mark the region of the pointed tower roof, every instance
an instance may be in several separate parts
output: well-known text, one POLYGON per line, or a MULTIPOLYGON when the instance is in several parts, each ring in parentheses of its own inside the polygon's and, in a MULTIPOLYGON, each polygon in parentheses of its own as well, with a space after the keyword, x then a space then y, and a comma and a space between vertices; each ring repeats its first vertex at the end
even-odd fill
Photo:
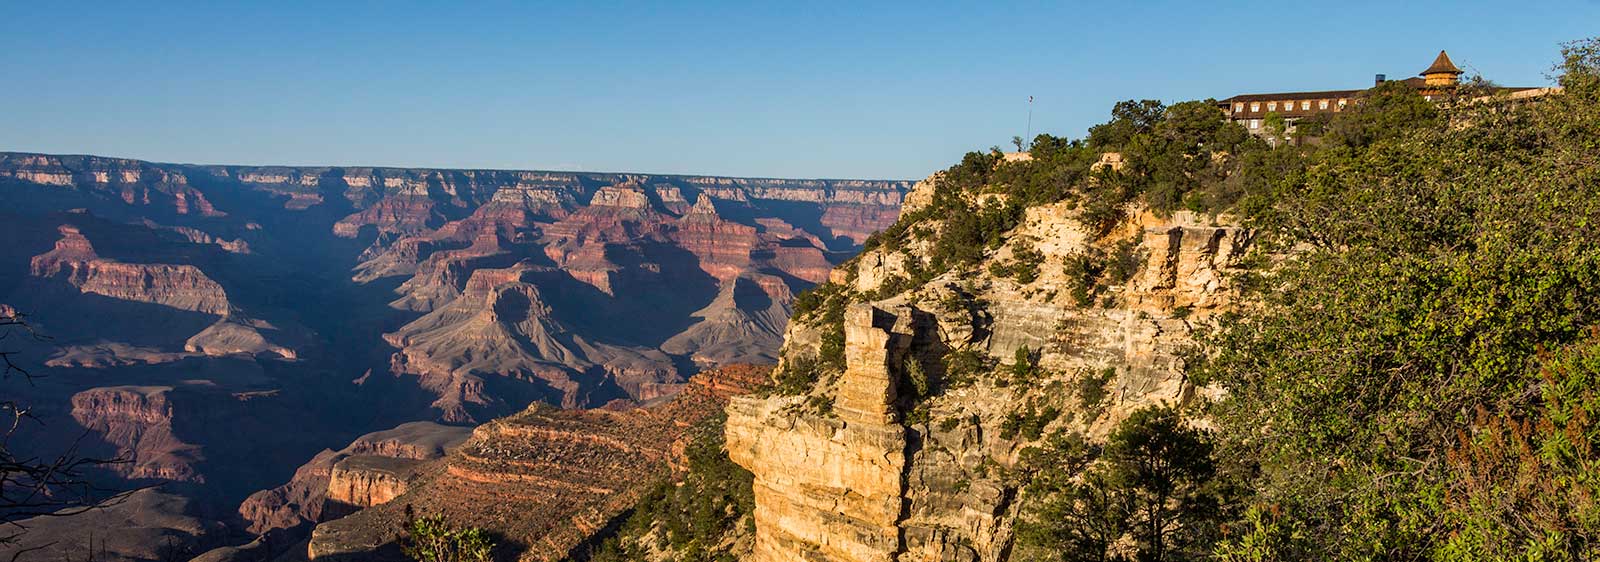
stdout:
POLYGON ((1441 50, 1439 54, 1430 66, 1419 74, 1424 76, 1432 74, 1447 74, 1458 75, 1465 72, 1455 66, 1444 50, 1441 50))

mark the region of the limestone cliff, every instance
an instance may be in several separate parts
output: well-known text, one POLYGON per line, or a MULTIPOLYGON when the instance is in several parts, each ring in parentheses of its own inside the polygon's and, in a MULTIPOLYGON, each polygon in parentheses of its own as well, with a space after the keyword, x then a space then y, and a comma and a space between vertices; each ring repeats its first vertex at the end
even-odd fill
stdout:
MULTIPOLYGON (((1196 324, 1230 306, 1229 276, 1251 241, 1251 232, 1180 212, 1166 219, 1136 210, 1109 232, 1092 232, 1077 221, 1069 202, 1031 207, 998 248, 986 251, 979 267, 954 269, 908 287, 909 272, 931 261, 926 243, 877 247, 835 270, 831 277, 843 298, 843 369, 801 395, 738 396, 729 404, 726 437, 730 458, 755 473, 755 549, 749 560, 767 562, 799 560, 852 562, 1008 560, 1022 483, 1016 472, 1021 450, 1053 430, 1070 429, 1102 437, 1115 422, 1142 405, 1185 401, 1197 390, 1184 378, 1183 359, 1196 324), (1036 374, 1026 381, 1006 375, 1015 357, 1026 357, 1036 374), (1086 285, 1084 267, 1115 270, 1086 285), (1102 394, 1070 390, 1103 386, 1102 394)), ((798 315, 788 327, 780 372, 827 351, 830 327, 825 314, 798 315)), ((938 177, 922 182, 907 197, 907 214, 932 200, 938 177)), ((936 230, 943 226, 937 217, 912 227, 936 230)))

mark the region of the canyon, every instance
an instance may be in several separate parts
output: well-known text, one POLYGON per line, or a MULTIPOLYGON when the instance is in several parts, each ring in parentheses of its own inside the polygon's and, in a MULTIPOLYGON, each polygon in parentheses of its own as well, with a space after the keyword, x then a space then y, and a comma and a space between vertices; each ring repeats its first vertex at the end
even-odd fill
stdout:
MULTIPOLYGON (((109 471, 121 482, 165 482, 119 514, 153 523, 205 560, 403 560, 394 535, 408 517, 431 514, 494 533, 500 559, 582 560, 655 485, 683 475, 686 441, 711 430, 725 439, 727 458, 750 472, 754 511, 722 545, 748 561, 1010 560, 1029 450, 1046 434, 1067 430, 1102 439, 1126 415, 1147 405, 1188 403, 1200 392, 1182 373, 1195 328, 1234 306, 1231 280, 1254 239, 1251 231, 1183 210, 1165 217, 1137 208, 1107 232, 1085 227, 1070 201, 1029 207, 978 264, 906 283, 933 262, 927 240, 861 246, 871 234, 936 203, 940 174, 913 185, 846 183, 833 195, 770 180, 674 179, 626 175, 570 185, 553 173, 440 175, 248 169, 228 171, 234 182, 265 182, 273 210, 254 218, 227 203, 238 191, 200 191, 164 200, 160 211, 127 209, 127 199, 24 216, 28 248, 11 259, 22 275, 11 282, 16 307, 38 307, 41 330, 82 329, 98 336, 49 341, 44 363, 59 378, 32 392, 42 405, 57 399, 73 423, 131 461, 109 471), (271 283, 241 269, 263 255, 298 246, 267 234, 281 212, 324 220, 318 246, 286 263, 263 264, 271 283), (825 354, 838 337, 841 371, 795 394, 773 390, 782 373, 825 354), (1073 266, 1088 256, 1115 261, 1124 278, 1087 292, 1073 266), (796 309, 795 294, 814 285, 835 313, 796 309), (1019 351, 1037 366, 1036 381, 1012 381, 1004 376, 1019 351), (473 206, 457 204, 486 189, 474 182, 516 180, 473 206), (281 282, 326 301, 286 303, 281 282), (308 280, 305 268, 338 262, 338 275, 308 280), (953 373, 954 356, 973 357, 979 373, 953 373), (1036 262, 1030 279, 1005 273, 1025 258, 1036 262), (56 310, 98 315, 91 324, 75 325, 56 310), (290 422, 306 429, 287 436, 266 427, 290 422), (343 312, 337 322, 313 312, 328 306, 343 312), (1082 389, 1096 384, 1104 396, 1085 402, 1082 389), (225 437, 237 433, 260 439, 244 446, 225 437), (763 197, 787 197, 772 209, 759 207, 763 197)), ((940 232, 946 219, 923 213, 906 231, 940 232)), ((149 559, 149 553, 126 545, 124 559, 149 559)), ((61 539, 48 525, 37 536, 61 539)))
MULTIPOLYGON (((311 526, 344 516, 355 529, 367 518, 393 517, 371 508, 422 492, 408 484, 453 474, 469 482, 512 478, 482 446, 512 430, 531 446, 560 441, 564 430, 515 428, 579 423, 577 443, 599 443, 609 427, 665 410, 681 422, 713 414, 743 383, 697 382, 702 371, 776 361, 795 294, 827 279, 871 234, 894 222, 911 181, 799 180, 641 174, 345 167, 220 166, 158 163, 105 157, 0 152, 0 306, 24 315, 35 335, 5 340, 37 378, 30 384, 7 379, 8 391, 44 422, 12 441, 25 454, 47 456, 68 452, 122 459, 94 476, 113 488, 155 485, 106 514, 146 533, 133 540, 94 541, 97 560, 148 560, 197 555, 223 560, 308 539, 311 526)), ((651 452, 627 470, 671 471, 670 444, 683 427, 658 421, 626 439, 649 439, 650 445, 606 444, 651 452)), ((88 546, 72 525, 44 519, 31 522, 27 540, 50 542, 54 557, 83 556, 88 546)), ((623 488, 598 486, 611 506, 626 504, 623 488)), ((318 536, 348 536, 332 526, 318 536)))

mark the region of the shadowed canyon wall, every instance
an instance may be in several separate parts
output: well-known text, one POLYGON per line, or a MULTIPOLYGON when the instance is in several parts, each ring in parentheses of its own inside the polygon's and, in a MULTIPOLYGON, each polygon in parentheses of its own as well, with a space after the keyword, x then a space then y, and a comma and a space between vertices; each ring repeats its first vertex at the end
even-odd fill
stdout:
MULTIPOLYGON (((115 485, 158 484, 177 501, 144 501, 137 505, 182 512, 148 515, 151 522, 193 516, 228 524, 172 535, 178 544, 207 545, 230 533, 302 527, 324 516, 323 505, 369 505, 403 492, 409 463, 432 455, 373 453, 360 443, 400 441, 369 436, 416 421, 466 427, 518 412, 535 402, 570 408, 656 404, 679 392, 695 372, 722 364, 773 362, 796 294, 822 280, 871 233, 894 221, 908 181, 800 180, 635 174, 344 167, 205 166, 87 157, 0 152, 0 306, 23 312, 41 337, 8 339, 43 379, 14 391, 49 422, 24 440, 29 454, 56 454, 86 431, 83 452, 129 459, 98 476, 115 485)), ((41 521, 34 536, 62 538, 41 521)))

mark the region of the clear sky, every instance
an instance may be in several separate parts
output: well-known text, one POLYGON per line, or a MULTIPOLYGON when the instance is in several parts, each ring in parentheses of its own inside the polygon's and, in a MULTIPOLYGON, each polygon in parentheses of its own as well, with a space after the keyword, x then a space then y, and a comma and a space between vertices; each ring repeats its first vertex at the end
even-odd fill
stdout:
POLYGON ((1425 3, 1279 0, 1272 2, 891 3, 731 2, 682 3, 359 1, 292 2, 28 2, 0 0, 0 150, 94 154, 191 163, 372 165, 621 171, 793 177, 918 178, 954 163, 965 151, 1006 144, 1027 127, 1027 98, 1034 95, 1033 131, 1076 137, 1105 118, 1116 99, 1199 99, 1251 92, 1366 87, 1377 72, 1401 79, 1423 69, 1442 48, 1463 68, 1506 85, 1546 85, 1561 42, 1600 34, 1600 0, 1463 1, 1425 3))

